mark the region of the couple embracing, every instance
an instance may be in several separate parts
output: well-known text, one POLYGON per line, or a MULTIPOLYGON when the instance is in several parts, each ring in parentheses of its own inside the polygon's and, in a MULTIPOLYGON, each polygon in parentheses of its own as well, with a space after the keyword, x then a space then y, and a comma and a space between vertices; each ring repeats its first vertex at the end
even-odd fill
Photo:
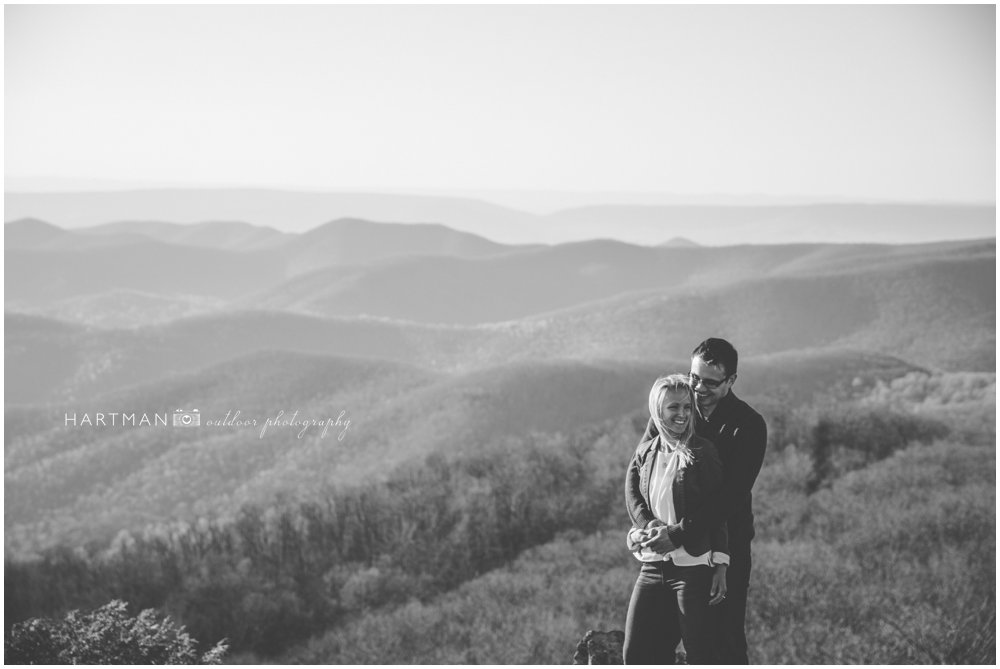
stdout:
POLYGON ((710 337, 692 352, 690 373, 664 376, 655 381, 649 396, 650 422, 628 468, 625 487, 626 503, 633 526, 627 537, 628 547, 642 564, 627 612, 624 652, 625 664, 673 664, 678 643, 683 639, 688 664, 748 664, 745 618, 751 562, 750 543, 754 535, 751 490, 762 465, 767 437, 764 419, 731 391, 736 379, 738 354, 729 341, 710 337))

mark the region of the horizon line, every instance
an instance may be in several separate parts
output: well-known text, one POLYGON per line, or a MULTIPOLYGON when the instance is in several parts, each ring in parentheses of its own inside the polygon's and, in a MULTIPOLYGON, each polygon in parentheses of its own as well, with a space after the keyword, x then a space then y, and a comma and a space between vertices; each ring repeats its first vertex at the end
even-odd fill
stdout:
POLYGON ((638 207, 795 207, 821 205, 887 205, 996 207, 996 200, 968 200, 941 198, 915 199, 827 194, 823 195, 802 195, 757 193, 678 193, 669 191, 629 190, 522 189, 512 188, 382 188, 378 187, 330 188, 299 186, 222 185, 206 184, 176 185, 126 185, 85 188, 55 188, 37 189, 7 188, 5 183, 4 196, 73 195, 117 194, 176 191, 250 191, 295 194, 322 195, 352 195, 460 199, 486 201, 493 205, 511 209, 516 208, 497 202, 490 202, 484 196, 491 194, 502 195, 574 196, 591 197, 658 197, 676 199, 676 202, 647 203, 626 203, 609 201, 592 204, 561 207, 557 210, 604 206, 638 207))

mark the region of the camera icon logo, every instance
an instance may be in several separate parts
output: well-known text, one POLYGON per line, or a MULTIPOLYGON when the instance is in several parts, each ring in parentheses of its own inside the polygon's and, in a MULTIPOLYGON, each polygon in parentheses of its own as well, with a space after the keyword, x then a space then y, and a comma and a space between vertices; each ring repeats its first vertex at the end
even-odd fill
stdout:
POLYGON ((182 409, 177 409, 174 413, 172 423, 176 427, 187 427, 200 426, 200 412, 196 409, 186 411, 182 409))

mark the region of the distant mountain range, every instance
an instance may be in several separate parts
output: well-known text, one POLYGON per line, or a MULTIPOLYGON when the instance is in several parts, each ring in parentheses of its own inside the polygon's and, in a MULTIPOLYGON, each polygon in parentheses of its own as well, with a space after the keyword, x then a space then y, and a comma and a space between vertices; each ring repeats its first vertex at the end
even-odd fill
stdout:
MULTIPOLYGON (((851 249, 760 247, 757 256, 736 253, 740 249, 695 249, 701 256, 684 260, 707 277, 648 286, 649 278, 664 270, 645 255, 672 251, 619 246, 619 266, 640 272, 634 284, 608 282, 614 289, 590 289, 585 272, 551 271, 560 251, 585 269, 575 254, 587 246, 575 245, 477 261, 427 262, 442 270, 436 284, 410 262, 388 265, 426 290, 408 289, 403 280, 394 288, 370 289, 360 277, 340 276, 361 304, 398 308, 391 319, 316 316, 280 310, 295 305, 273 293, 269 311, 230 309, 130 330, 105 330, 9 312, 5 316, 6 402, 23 403, 78 399, 269 349, 315 354, 385 359, 443 371, 468 370, 510 362, 562 358, 581 360, 641 360, 669 358, 711 334, 727 336, 756 355, 839 346, 890 355, 930 368, 988 371, 995 367, 995 249, 987 242, 889 249, 875 255, 867 246, 851 249), (455 324, 462 314, 495 316, 530 307, 537 313, 489 325, 455 324), (474 283, 475 275, 488 275, 506 260, 517 260, 509 281, 474 283), (400 319, 411 314, 450 314, 450 324, 425 324, 400 319), (468 272, 459 271, 462 263, 472 263, 468 272)), ((682 263, 665 277, 684 276, 682 263)), ((317 290, 333 280, 322 273, 317 290)), ((615 254, 603 254, 612 263, 615 254)))
POLYGON ((142 235, 151 239, 171 244, 230 250, 255 250, 280 244, 284 240, 292 235, 272 228, 233 221, 205 222, 192 225, 154 221, 120 221, 74 230, 73 231, 95 236, 108 237, 113 239, 125 235, 142 235))
POLYGON ((334 267, 309 273, 238 301, 241 306, 296 310, 317 315, 347 317, 362 315, 420 322, 470 325, 513 320, 633 292, 681 293, 696 287, 722 286, 767 277, 829 275, 910 265, 941 257, 995 259, 995 242, 985 241, 892 247, 869 245, 801 245, 680 248, 637 247, 609 240, 568 244, 486 258, 407 258, 384 264, 347 269, 334 267))
POLYGON ((69 231, 36 219, 23 219, 5 224, 6 299, 20 308, 30 309, 47 304, 60 311, 68 305, 58 303, 74 297, 91 299, 103 293, 128 294, 135 305, 146 295, 151 296, 157 309, 165 298, 189 302, 194 298, 230 298, 254 293, 311 270, 333 266, 362 266, 398 257, 434 256, 474 258, 505 253, 525 248, 501 245, 438 225, 383 224, 351 219, 334 220, 302 234, 286 234, 241 223, 203 223, 190 226, 152 222, 121 223, 69 231))
POLYGON ((637 291, 681 291, 700 286, 716 286, 770 276, 800 276, 850 272, 943 258, 995 257, 995 241, 978 240, 917 245, 811 244, 710 247, 678 246, 642 247, 606 239, 549 246, 506 246, 438 225, 386 224, 342 218, 300 235, 262 231, 247 225, 206 223, 194 226, 137 224, 71 232, 34 219, 6 224, 5 277, 8 309, 115 328, 167 321, 164 315, 187 316, 227 309, 267 309, 337 317, 365 316, 430 323, 469 325, 512 320, 637 291))
POLYGON ((666 238, 678 236, 706 245, 811 243, 875 243, 894 244, 995 237, 995 207, 987 206, 838 203, 778 206, 627 206, 609 205, 584 207, 557 212, 546 217, 546 223, 554 229, 572 231, 574 238, 595 238, 607 236, 610 226, 628 232, 626 239, 644 240, 649 244, 660 243, 666 238))
POLYGON ((397 224, 375 223, 357 219, 346 218, 332 221, 295 237, 278 247, 286 258, 289 274, 300 274, 319 268, 348 265, 355 266, 401 257, 424 256, 467 258, 479 258, 508 252, 519 247, 509 247, 489 241, 481 237, 436 224, 397 224))
MULTIPOLYGON (((283 232, 220 210, 203 224, 160 223, 122 209, 116 223, 69 229, 35 218, 5 224, 5 545, 16 551, 110 539, 120 529, 138 530, 152 522, 233 514, 244 503, 268 504, 277 495, 308 497, 325 486, 350 485, 380 475, 379 462, 395 465, 539 432, 569 434, 581 426, 642 411, 648 385, 659 372, 684 369, 690 348, 709 335, 729 337, 741 351, 739 393, 769 401, 808 405, 917 370, 995 371, 996 245, 992 228, 983 238, 916 244, 825 243, 705 245, 693 232, 714 227, 707 208, 684 210, 698 225, 656 226, 655 208, 642 210, 659 235, 647 246, 604 238, 553 245, 500 243, 439 224, 376 223, 355 218, 323 219, 305 233, 283 232), (247 430, 79 428, 65 425, 64 415, 121 410, 163 412, 196 408, 207 420, 237 409, 262 419, 280 409, 325 417, 348 409, 353 423, 346 439, 300 439, 286 430, 264 440, 247 430)), ((979 214, 942 209, 925 220, 914 214, 914 235, 926 234, 936 216, 952 215, 957 233, 978 228, 979 214)), ((562 221, 585 231, 608 211, 580 210, 562 221)), ((762 231, 793 209, 757 210, 762 231)), ((751 219, 734 210, 720 230, 735 234, 751 219)), ((453 212, 473 213, 484 204, 449 202, 453 212)), ((487 208, 485 221, 501 222, 510 212, 487 208)), ((832 208, 809 210, 828 225, 832 208)), ((536 217, 521 221, 528 226, 548 225, 536 217)))
POLYGON ((238 221, 288 232, 301 232, 341 217, 407 223, 437 223, 503 243, 556 243, 606 238, 655 246, 677 236, 702 244, 713 245, 827 242, 910 243, 995 236, 995 206, 934 204, 878 204, 848 203, 745 206, 735 205, 594 205, 562 210, 549 214, 533 214, 471 198, 363 193, 298 192, 256 189, 156 189, 100 192, 6 193, 5 221, 34 217, 67 228, 104 225, 116 221, 170 221, 187 224, 209 221, 238 221))

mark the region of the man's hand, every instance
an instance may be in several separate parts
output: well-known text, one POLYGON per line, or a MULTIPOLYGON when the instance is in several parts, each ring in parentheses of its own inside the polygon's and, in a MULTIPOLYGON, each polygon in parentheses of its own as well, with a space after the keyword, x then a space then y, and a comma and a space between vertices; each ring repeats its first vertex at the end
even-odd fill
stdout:
POLYGON ((648 529, 646 539, 639 544, 644 548, 649 549, 658 554, 666 554, 676 549, 668 535, 666 526, 661 524, 657 526, 653 527, 651 523, 648 529))
POLYGON ((719 564, 714 567, 714 571, 710 594, 710 605, 716 605, 720 603, 725 599, 727 592, 727 565, 723 564, 719 564))

